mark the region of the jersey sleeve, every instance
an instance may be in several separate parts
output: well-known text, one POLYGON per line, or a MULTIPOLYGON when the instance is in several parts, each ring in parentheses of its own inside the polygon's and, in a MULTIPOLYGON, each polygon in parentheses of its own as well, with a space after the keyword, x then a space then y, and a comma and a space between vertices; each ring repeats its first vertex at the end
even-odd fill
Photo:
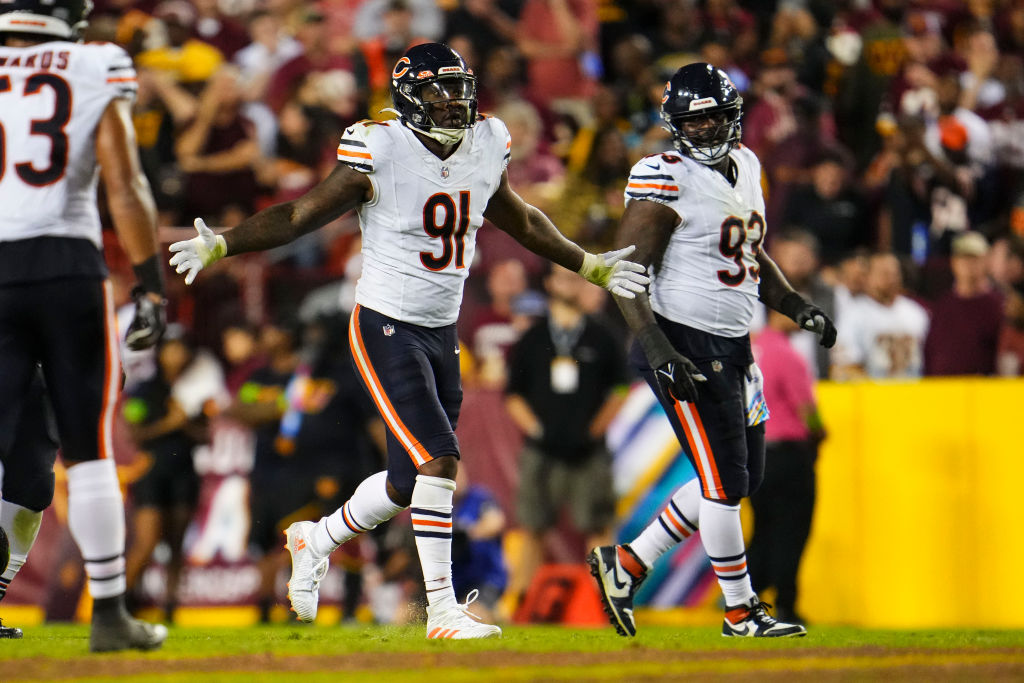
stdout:
POLYGON ((669 170, 665 155, 651 155, 642 159, 632 167, 625 191, 625 201, 626 205, 635 200, 646 200, 668 205, 680 198, 680 185, 675 175, 669 170))
POLYGON ((137 91, 137 76, 132 59, 128 53, 119 46, 112 43, 103 43, 98 45, 102 55, 105 72, 102 76, 104 80, 104 86, 111 99, 120 98, 135 99, 137 91))
POLYGON ((509 164, 511 155, 511 136, 505 124, 497 118, 493 118, 494 125, 498 139, 501 140, 503 152, 502 162, 501 166, 502 172, 506 171, 509 164))
POLYGON ((370 121, 361 121, 345 129, 337 149, 337 158, 339 162, 343 163, 360 172, 371 175, 375 170, 373 150, 373 127, 389 124, 370 121))

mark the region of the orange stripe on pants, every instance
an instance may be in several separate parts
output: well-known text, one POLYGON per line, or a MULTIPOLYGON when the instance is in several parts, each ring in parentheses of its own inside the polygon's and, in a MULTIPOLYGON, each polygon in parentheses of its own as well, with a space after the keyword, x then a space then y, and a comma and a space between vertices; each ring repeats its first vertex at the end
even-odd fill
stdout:
POLYGON ((113 418, 118 396, 118 381, 120 373, 118 330, 114 312, 112 286, 108 278, 103 283, 104 302, 105 372, 97 439, 97 451, 99 458, 113 458, 112 431, 113 418))
POLYGON ((351 315, 350 332, 350 345, 359 371, 370 392, 378 411, 418 468, 433 459, 407 428, 392 405, 380 381, 373 368, 371 361, 363 343, 359 319, 361 306, 356 305, 351 315))

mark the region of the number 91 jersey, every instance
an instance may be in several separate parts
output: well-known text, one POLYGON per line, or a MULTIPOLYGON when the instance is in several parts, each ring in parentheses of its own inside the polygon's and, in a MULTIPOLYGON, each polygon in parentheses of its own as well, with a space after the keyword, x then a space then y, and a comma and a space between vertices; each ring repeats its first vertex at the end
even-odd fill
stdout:
POLYGON ((499 185, 509 158, 511 143, 505 124, 493 117, 483 117, 468 131, 456 151, 444 161, 430 152, 410 130, 398 121, 362 121, 346 129, 337 151, 339 161, 367 175, 373 186, 373 197, 357 209, 362 232, 362 273, 356 287, 355 302, 392 318, 425 327, 441 327, 457 321, 466 278, 475 253, 475 236, 484 219, 482 214, 499 185))
POLYGON ((101 248, 101 227, 96 205, 97 166, 95 152, 96 128, 110 101, 118 97, 134 98, 137 77, 130 57, 122 48, 110 43, 81 44, 55 40, 29 47, 0 47, 0 165, 0 241, 52 236, 88 239, 101 248))
POLYGON ((760 181, 760 163, 753 152, 742 146, 729 153, 738 170, 735 187, 720 173, 674 151, 642 158, 632 169, 625 193, 625 203, 640 200, 654 201, 672 208, 681 219, 671 235, 660 265, 653 275, 650 290, 651 307, 657 313, 671 320, 718 336, 739 337, 748 333, 759 291, 759 267, 756 259, 765 236, 765 207, 760 181))

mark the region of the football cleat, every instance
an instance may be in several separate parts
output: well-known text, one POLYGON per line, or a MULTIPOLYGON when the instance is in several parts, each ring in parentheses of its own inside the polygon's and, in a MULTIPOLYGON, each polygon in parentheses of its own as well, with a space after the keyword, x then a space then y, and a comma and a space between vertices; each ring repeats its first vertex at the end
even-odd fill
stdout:
POLYGON ((135 619, 126 614, 113 622, 94 621, 90 633, 90 652, 111 652, 132 649, 147 651, 159 648, 167 638, 168 630, 163 624, 152 624, 135 619))
POLYGON ((2 625, 2 620, 0 620, 0 639, 20 639, 23 637, 23 633, 21 629, 14 627, 7 627, 2 625))
POLYGON ((317 613, 319 584, 326 574, 329 566, 329 558, 317 556, 309 545, 309 535, 315 525, 312 521, 294 522, 285 532, 287 541, 285 546, 291 556, 292 568, 291 578, 288 583, 288 599, 299 620, 307 623, 314 621, 317 613))
POLYGON ((748 603, 733 607, 727 607, 722 630, 723 637, 801 637, 807 634, 806 628, 802 625, 782 622, 775 619, 767 611, 772 606, 761 601, 755 595, 748 603))
POLYGON ((600 597, 607 616, 619 635, 626 636, 635 636, 636 629, 633 611, 633 601, 636 591, 647 575, 647 570, 642 561, 637 557, 628 544, 613 546, 606 546, 595 548, 590 552, 586 560, 591 572, 598 584, 600 597), (631 571, 622 565, 624 560, 631 567, 631 571))
POLYGON ((465 604, 457 604, 453 608, 435 610, 431 607, 427 606, 427 639, 479 639, 495 637, 500 637, 502 632, 499 626, 482 623, 481 619, 469 611, 468 607, 479 596, 479 591, 475 589, 468 594, 465 604))

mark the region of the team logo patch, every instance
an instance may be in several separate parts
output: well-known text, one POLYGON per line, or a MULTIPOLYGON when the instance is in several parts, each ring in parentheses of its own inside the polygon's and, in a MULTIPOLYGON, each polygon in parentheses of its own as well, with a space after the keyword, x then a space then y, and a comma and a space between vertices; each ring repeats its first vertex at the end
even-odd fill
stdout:
POLYGON ((689 106, 689 111, 701 110, 710 107, 716 106, 717 102, 713 96, 692 101, 689 106))
POLYGON ((721 362, 717 360, 713 360, 711 363, 711 367, 713 371, 717 373, 723 371, 723 366, 721 362))
POLYGON ((416 77, 419 79, 430 78, 434 77, 433 71, 429 70, 423 70, 418 72, 416 77))
POLYGON ((382 330, 385 336, 390 337, 395 333, 395 327, 391 324, 386 324, 382 326, 382 330))
POLYGON ((401 57, 396 64, 395 68, 392 75, 396 79, 401 77, 407 73, 411 64, 409 57, 401 57))
POLYGON ((664 93, 661 102, 663 104, 667 102, 670 96, 671 90, 671 85, 670 81, 666 81, 665 86, 664 93))
POLYGON ((450 173, 449 167, 443 165, 440 171, 440 174, 443 179, 447 179, 449 177, 450 173))

